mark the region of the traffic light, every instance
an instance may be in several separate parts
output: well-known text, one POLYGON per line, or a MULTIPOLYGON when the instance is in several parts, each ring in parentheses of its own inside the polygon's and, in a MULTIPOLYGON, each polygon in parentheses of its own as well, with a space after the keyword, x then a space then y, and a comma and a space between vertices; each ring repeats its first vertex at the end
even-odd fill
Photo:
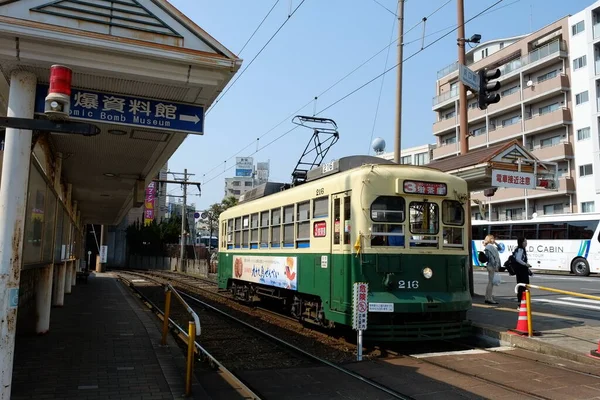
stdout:
POLYGON ((490 82, 490 80, 496 79, 500 77, 501 73, 500 69, 485 70, 483 69, 478 71, 480 85, 478 95, 478 106, 480 110, 485 110, 489 104, 494 104, 500 102, 501 96, 497 93, 491 93, 500 89, 501 85, 499 81, 490 82))

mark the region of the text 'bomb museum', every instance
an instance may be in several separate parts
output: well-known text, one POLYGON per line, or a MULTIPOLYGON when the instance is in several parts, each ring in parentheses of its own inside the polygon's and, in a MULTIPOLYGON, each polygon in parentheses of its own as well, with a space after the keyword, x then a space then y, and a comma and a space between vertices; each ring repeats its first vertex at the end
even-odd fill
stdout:
MULTIPOLYGON (((467 52, 467 65, 473 71, 495 68, 501 69, 501 101, 488 106, 487 110, 479 110, 475 96, 468 91, 468 131, 469 151, 490 147, 516 139, 539 160, 558 163, 558 186, 553 190, 527 190, 512 188, 499 188, 492 197, 485 197, 482 192, 472 194, 472 214, 475 219, 512 220, 530 218, 534 212, 540 215, 600 211, 600 163, 599 130, 600 100, 600 0, 574 15, 565 17, 531 34, 485 42, 467 52)), ((432 128, 438 145, 431 152, 433 162, 459 155, 459 118, 458 66, 456 62, 438 71, 433 108, 436 118, 432 128)))

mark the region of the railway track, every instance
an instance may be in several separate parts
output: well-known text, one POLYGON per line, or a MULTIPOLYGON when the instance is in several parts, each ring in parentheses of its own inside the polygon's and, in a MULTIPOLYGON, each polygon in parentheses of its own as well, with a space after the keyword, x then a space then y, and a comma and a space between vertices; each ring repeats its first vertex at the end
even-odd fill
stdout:
MULTIPOLYGON (((264 385, 264 375, 260 381, 253 377, 252 370, 275 371, 281 376, 286 376, 286 370, 291 376, 301 370, 318 369, 320 373, 329 376, 328 382, 332 385, 340 385, 340 390, 344 390, 344 385, 355 385, 365 395, 364 399, 413 399, 383 385, 307 351, 287 341, 236 317, 190 294, 179 292, 200 317, 202 328, 202 335, 197 347, 202 348, 202 354, 208 354, 209 360, 225 367, 238 381, 243 383, 256 398, 266 398, 258 388, 264 385)), ((146 273, 119 272, 119 276, 143 296, 146 301, 161 311, 163 293, 162 282, 146 273)), ((186 317, 175 312, 171 319, 177 330, 182 331, 180 324, 186 317)))

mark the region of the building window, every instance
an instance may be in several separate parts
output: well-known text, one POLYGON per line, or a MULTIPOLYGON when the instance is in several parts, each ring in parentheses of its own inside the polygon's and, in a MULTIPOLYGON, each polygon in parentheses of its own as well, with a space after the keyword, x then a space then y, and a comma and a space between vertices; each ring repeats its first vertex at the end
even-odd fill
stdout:
POLYGON ((561 137, 559 136, 554 136, 554 137, 543 139, 540 142, 541 149, 542 148, 555 146, 559 144, 561 140, 561 137))
POLYGON ((586 54, 584 56, 577 58, 573 60, 573 69, 576 70, 585 67, 587 64, 586 54))
POLYGON ((245 185, 246 187, 250 187, 252 186, 252 182, 248 181, 246 183, 245 181, 245 185))
POLYGON ((516 85, 501 92, 501 95, 502 97, 510 95, 519 91, 519 85, 516 85))
POLYGON ((590 201, 588 202, 582 202, 581 205, 581 212, 584 213, 591 213, 595 211, 595 203, 594 201, 590 201))
POLYGON ((428 153, 422 153, 418 154, 415 154, 415 165, 424 165, 428 163, 428 153))
POLYGON ((543 115, 549 113, 550 113, 559 109, 559 104, 558 102, 552 104, 541 107, 540 107, 538 111, 539 115, 543 115))
POLYGON ((456 116, 456 112, 457 111, 453 110, 449 112, 444 114, 444 119, 448 119, 453 118, 456 116))
POLYGON ((401 157, 400 164, 409 165, 413 164, 412 163, 412 156, 408 155, 409 156, 405 156, 401 157))
POLYGON ((550 205, 544 205, 543 208, 544 215, 547 215, 558 214, 562 213, 564 209, 562 204, 552 204, 550 205))
MULTIPOLYGON (((486 126, 478 128, 477 129, 473 129, 471 132, 472 136, 474 136, 474 137, 482 135, 486 133, 486 126)), ((455 136, 454 139, 456 140, 455 136)))
POLYGON ((502 126, 504 127, 519 123, 521 119, 521 117, 522 116, 518 115, 504 120, 502 120, 502 126))
POLYGON ((576 105, 579 105, 584 103, 588 101, 589 99, 588 91, 585 91, 578 94, 576 94, 576 105))
POLYGON ((579 166, 579 173, 580 177, 588 176, 593 174, 593 171, 592 164, 585 164, 587 165, 583 165, 579 166))
POLYGON ((506 220, 519 220, 523 219, 523 209, 521 208, 514 208, 512 209, 507 209, 505 210, 505 214, 506 220))
POLYGON ((488 48, 486 48, 481 51, 481 57, 482 59, 487 57, 488 55, 488 48))
POLYGON ((233 181, 232 184, 232 186, 240 186, 241 184, 241 182, 239 181, 233 181))
POLYGON ((579 141, 589 139, 591 136, 590 127, 585 127, 587 128, 584 128, 577 130, 577 140, 579 141))
POLYGON ((583 20, 577 23, 572 26, 572 35, 574 36, 584 31, 585 29, 585 24, 583 20))
POLYGON ((557 70, 553 70, 537 77, 537 82, 540 83, 549 79, 555 78, 558 74, 557 70))
POLYGON ((499 47, 500 50, 504 48, 504 42, 500 42, 499 47))
POLYGON ((455 144, 457 141, 456 135, 454 134, 450 136, 447 136, 441 140, 442 144, 442 146, 450 145, 451 144, 455 144))

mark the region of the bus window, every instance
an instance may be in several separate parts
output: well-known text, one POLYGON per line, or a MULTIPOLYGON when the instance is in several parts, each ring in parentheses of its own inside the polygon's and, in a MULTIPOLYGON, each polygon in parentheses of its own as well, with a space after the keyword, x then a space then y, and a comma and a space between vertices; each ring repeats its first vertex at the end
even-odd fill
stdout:
POLYGON ((582 240, 592 239, 595 231, 598 225, 598 221, 574 221, 572 222, 568 222, 568 239, 584 239, 582 240))
POLYGON ((405 202, 404 198, 396 196, 380 196, 371 204, 371 219, 373 222, 371 229, 371 247, 388 246, 399 246, 404 247, 405 239, 404 228, 403 223, 405 219, 405 202))
MULTIPOLYGON (((501 240, 509 240, 510 238, 510 225, 491 225, 490 228, 490 234, 494 235, 495 238, 501 240)), ((484 238, 485 236, 481 237, 484 238)))
POLYGON ((561 240, 562 239, 567 239, 567 223, 540 223, 538 229, 538 239, 542 240, 549 239, 561 240))
POLYGON ((477 240, 479 239, 483 240, 489 233, 489 226, 487 225, 479 225, 477 226, 473 225, 472 228, 472 236, 473 240, 477 240))
POLYGON ((438 244, 437 235, 439 231, 439 208, 436 203, 426 202, 410 202, 409 218, 410 230, 413 235, 411 235, 410 244, 411 246, 415 245, 421 247, 437 247, 438 244))
POLYGON ((511 238, 515 240, 521 237, 531 240, 537 240, 537 224, 512 224, 511 238))

